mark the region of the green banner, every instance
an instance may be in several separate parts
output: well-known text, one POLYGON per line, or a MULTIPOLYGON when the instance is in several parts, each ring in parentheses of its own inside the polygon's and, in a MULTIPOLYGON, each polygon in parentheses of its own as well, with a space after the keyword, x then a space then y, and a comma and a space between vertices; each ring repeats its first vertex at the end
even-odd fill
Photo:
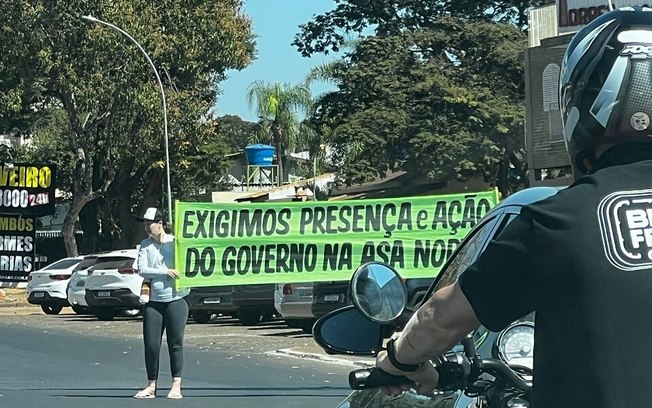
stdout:
POLYGON ((498 201, 497 190, 479 193, 369 200, 262 203, 249 204, 225 203, 176 202, 175 220, 176 268, 181 274, 178 286, 185 287, 348 280, 357 267, 368 261, 382 261, 394 267, 406 278, 433 277, 471 229, 498 201))

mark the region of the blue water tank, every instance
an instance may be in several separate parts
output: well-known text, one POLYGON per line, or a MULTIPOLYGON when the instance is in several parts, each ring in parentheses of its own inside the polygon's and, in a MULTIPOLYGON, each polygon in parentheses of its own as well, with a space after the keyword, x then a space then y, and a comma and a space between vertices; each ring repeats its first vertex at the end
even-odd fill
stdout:
POLYGON ((253 144, 248 146, 244 149, 248 164, 251 165, 264 166, 268 166, 272 165, 275 152, 274 146, 262 144, 253 144))

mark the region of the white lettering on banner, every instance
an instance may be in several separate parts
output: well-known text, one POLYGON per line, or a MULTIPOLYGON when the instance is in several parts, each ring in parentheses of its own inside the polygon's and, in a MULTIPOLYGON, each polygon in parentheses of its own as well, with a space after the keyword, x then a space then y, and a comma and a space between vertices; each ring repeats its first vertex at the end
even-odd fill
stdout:
POLYGON ((19 271, 28 272, 32 271, 33 263, 31 256, 18 256, 2 255, 0 258, 0 271, 19 271))
POLYGON ((0 251, 10 251, 29 252, 33 250, 33 238, 29 236, 0 236, 0 251))
MULTIPOLYGON (((558 20, 559 34, 577 31, 583 26, 589 23, 601 15, 609 11, 608 1, 604 0, 557 0, 558 20)), ((639 6, 640 7, 650 7, 650 1, 640 0, 614 0, 613 3, 614 8, 639 6)))
POLYGON ((29 194, 27 190, 12 190, 8 189, 6 190, 0 190, 0 206, 4 207, 25 208, 29 207, 29 194))
POLYGON ((48 193, 29 194, 28 190, 12 190, 8 189, 4 190, 0 189, 0 207, 4 207, 25 208, 49 204, 50 200, 48 193))

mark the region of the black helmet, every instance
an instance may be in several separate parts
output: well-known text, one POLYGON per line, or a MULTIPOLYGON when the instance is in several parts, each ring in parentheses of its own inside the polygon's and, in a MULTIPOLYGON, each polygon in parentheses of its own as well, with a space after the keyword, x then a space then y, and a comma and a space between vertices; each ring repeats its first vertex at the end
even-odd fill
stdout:
POLYGON ((583 158, 589 157, 596 146, 611 143, 617 144, 633 142, 652 141, 652 34, 652 8, 626 7, 604 14, 587 25, 574 36, 566 50, 560 74, 560 105, 566 145, 572 160, 582 171, 587 171, 581 163, 583 158))

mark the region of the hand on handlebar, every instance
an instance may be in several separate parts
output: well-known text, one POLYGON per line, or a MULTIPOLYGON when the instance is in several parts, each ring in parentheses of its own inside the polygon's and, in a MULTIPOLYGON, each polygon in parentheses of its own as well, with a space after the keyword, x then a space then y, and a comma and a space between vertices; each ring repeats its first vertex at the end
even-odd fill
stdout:
POLYGON ((413 382, 395 386, 385 386, 381 388, 382 392, 387 395, 397 396, 413 387, 419 394, 426 395, 432 395, 437 386, 439 379, 439 374, 432 364, 426 363, 417 370, 413 372, 406 372, 398 370, 392 365, 387 356, 387 351, 381 351, 377 356, 376 363, 376 367, 390 374, 398 376, 404 376, 413 382))

